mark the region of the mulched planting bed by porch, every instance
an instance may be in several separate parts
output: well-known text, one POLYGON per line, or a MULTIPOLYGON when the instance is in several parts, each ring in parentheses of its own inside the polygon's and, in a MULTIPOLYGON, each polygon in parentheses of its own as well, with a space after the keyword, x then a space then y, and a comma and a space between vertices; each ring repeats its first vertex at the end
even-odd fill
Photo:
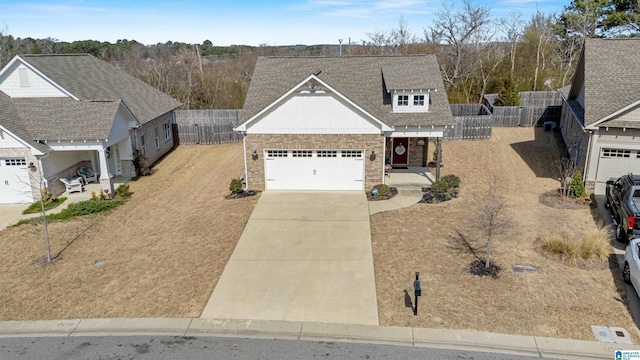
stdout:
POLYGON ((424 193, 422 198, 418 203, 439 203, 447 201, 458 197, 459 189, 456 188, 451 190, 447 193, 443 194, 436 194, 432 192, 430 188, 423 188, 424 193))
POLYGON ((250 190, 246 190, 248 191, 243 191, 239 193, 235 194, 230 194, 225 196, 225 199, 236 199, 254 196, 258 194, 259 192, 260 191, 250 190))
POLYGON ((392 198, 398 194, 398 191, 396 187, 389 187, 390 191, 390 194, 386 196, 374 195, 371 194, 371 192, 367 192, 367 197, 368 201, 374 201, 387 200, 392 198))
POLYGON ((548 206, 555 209, 567 209, 571 210, 584 209, 589 207, 590 205, 578 202, 578 199, 573 199, 568 197, 564 200, 560 194, 560 190, 552 190, 547 192, 546 192, 539 195, 539 202, 544 205, 548 206))

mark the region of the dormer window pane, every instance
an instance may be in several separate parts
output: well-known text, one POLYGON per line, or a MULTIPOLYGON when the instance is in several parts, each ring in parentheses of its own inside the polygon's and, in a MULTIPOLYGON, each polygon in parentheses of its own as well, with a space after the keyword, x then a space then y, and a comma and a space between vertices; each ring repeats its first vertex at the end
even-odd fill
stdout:
POLYGON ((398 99, 397 104, 399 106, 408 106, 409 102, 409 96, 407 95, 398 95, 398 99))
POLYGON ((415 95, 413 98, 413 105, 416 106, 424 106, 424 102, 425 98, 424 95, 415 95))

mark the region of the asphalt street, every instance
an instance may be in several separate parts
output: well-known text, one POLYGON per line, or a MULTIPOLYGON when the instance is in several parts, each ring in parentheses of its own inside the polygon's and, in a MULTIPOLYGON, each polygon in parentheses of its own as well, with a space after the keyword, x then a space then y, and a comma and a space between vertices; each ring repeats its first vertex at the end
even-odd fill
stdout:
POLYGON ((0 359, 37 360, 41 359, 64 360, 122 360, 155 359, 159 360, 172 359, 210 359, 267 360, 332 359, 358 360, 393 359, 460 360, 524 360, 537 358, 501 354, 383 345, 313 341, 275 340, 204 337, 162 336, 108 336, 104 337, 56 337, 34 338, 0 338, 0 359))

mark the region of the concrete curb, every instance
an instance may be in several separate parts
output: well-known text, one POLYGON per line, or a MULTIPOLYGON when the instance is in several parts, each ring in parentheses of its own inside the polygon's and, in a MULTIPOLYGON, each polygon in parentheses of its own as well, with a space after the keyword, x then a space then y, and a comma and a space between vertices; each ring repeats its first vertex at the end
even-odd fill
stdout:
POLYGON ((323 323, 251 320, 185 318, 107 318, 99 319, 44 320, 30 321, 14 321, 0 322, 0 338, 21 337, 110 336, 145 335, 241 337, 246 338, 352 342, 476 351, 548 358, 572 359, 612 359, 616 350, 640 350, 640 346, 542 337, 513 335, 465 330, 453 330, 323 323))

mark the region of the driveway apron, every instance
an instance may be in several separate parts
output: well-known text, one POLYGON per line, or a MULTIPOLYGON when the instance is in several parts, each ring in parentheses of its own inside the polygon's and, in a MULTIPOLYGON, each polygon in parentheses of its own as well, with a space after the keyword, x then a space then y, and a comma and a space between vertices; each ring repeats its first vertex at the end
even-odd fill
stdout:
POLYGON ((368 205, 364 192, 280 192, 270 191, 262 194, 227 265, 202 314, 201 318, 243 319, 301 321, 378 325, 378 318, 368 205))

